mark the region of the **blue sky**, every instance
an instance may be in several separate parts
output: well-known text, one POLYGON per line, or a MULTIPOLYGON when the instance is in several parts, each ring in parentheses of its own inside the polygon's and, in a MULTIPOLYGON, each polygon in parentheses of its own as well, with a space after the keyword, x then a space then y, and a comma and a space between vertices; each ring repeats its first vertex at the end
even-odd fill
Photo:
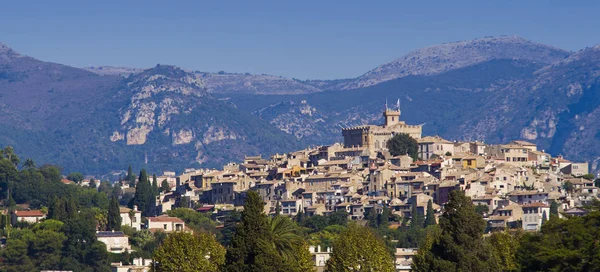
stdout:
POLYGON ((152 67, 158 63, 175 65, 190 69, 213 72, 219 71, 261 73, 306 79, 327 79, 356 77, 379 65, 397 58, 410 51, 426 46, 487 36, 516 35, 538 42, 570 50, 577 50, 600 43, 600 1, 493 1, 365 1, 3 1, 0 7, 0 40, 22 53, 36 58, 75 66, 106 65, 141 67, 152 67))

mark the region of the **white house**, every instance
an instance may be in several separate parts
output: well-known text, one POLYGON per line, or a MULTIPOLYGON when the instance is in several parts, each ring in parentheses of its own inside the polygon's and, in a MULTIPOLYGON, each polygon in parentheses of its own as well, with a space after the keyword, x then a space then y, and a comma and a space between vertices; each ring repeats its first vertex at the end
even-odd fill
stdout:
POLYGON ((141 212, 139 211, 138 210, 136 205, 133 210, 125 207, 120 207, 120 214, 122 222, 121 225, 124 225, 129 226, 136 230, 141 230, 141 212))
POLYGON ((36 223, 45 218, 45 214, 39 210, 31 210, 27 211, 23 210, 24 211, 14 211, 11 215, 11 222, 12 224, 16 224, 18 222, 26 222, 32 224, 36 223))
POLYGON ((126 251, 132 251, 128 241, 128 236, 121 231, 96 231, 97 240, 106 244, 107 251, 113 253, 123 253, 126 251))

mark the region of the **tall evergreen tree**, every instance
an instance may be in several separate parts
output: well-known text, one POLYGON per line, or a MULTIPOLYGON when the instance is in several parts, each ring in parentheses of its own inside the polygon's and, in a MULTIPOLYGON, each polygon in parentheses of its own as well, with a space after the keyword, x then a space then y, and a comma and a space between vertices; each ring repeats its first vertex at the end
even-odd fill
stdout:
POLYGON ((435 213, 433 209, 432 202, 432 200, 429 200, 427 206, 427 212, 424 224, 424 227, 427 227, 436 224, 435 213))
POLYGON ((264 206, 263 202, 257 192, 253 191, 248 191, 246 200, 242 214, 241 221, 236 227, 236 231, 232 239, 231 244, 227 250, 225 271, 282 271, 282 266, 283 260, 279 255, 272 244, 272 238, 269 227, 267 215, 263 212, 264 206))
POLYGON ((153 174, 152 181, 152 189, 154 197, 159 195, 159 190, 157 178, 156 174, 153 174))
POLYGON ((412 203, 411 208, 411 226, 410 224, 411 229, 420 229, 423 227, 424 223, 424 217, 422 213, 418 211, 416 201, 412 203))
POLYGON ((133 174, 131 165, 128 166, 127 175, 125 179, 131 187, 135 187, 136 179, 135 180, 135 175, 133 174))
POLYGON ((136 188, 133 201, 133 205, 137 205, 139 209, 145 217, 151 212, 151 209, 154 205, 154 196, 152 192, 151 186, 149 182, 147 174, 144 168, 140 173, 139 179, 136 188))
POLYGON ((558 216, 558 207, 559 207, 558 203, 554 200, 552 200, 550 207, 550 217, 558 216))
POLYGON ((119 231, 121 227, 122 221, 122 219, 120 215, 120 211, 119 202, 116 196, 112 196, 109 206, 108 215, 108 219, 107 230, 112 230, 119 231))
POLYGON ((161 183, 160 191, 164 193, 168 193, 170 190, 170 186, 167 180, 165 178, 161 183))
POLYGON ((483 234, 486 224, 484 220, 475 210, 470 198, 466 196, 463 191, 451 191, 449 202, 445 205, 444 212, 441 217, 439 222, 440 232, 432 232, 427 238, 425 243, 420 247, 417 255, 415 256, 413 264, 413 271, 499 271, 500 269, 491 247, 483 241, 483 234))

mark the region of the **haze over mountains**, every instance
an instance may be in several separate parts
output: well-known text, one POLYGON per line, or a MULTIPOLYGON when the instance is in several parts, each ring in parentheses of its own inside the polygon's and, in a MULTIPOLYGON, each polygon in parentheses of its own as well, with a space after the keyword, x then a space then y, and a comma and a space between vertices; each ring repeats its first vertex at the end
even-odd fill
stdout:
POLYGON ((26 157, 33 157, 39 163, 54 161, 69 169, 101 174, 126 168, 129 163, 155 170, 169 169, 179 171, 184 167, 215 166, 251 154, 284 152, 310 144, 328 144, 341 140, 340 127, 380 122, 384 101, 402 100, 402 119, 410 123, 425 123, 424 134, 437 134, 452 140, 482 140, 488 142, 504 142, 520 138, 532 141, 553 154, 563 154, 572 160, 590 160, 593 170, 597 172, 600 150, 592 148, 600 143, 600 86, 600 45, 573 53, 517 37, 501 36, 446 44, 420 49, 374 69, 357 78, 334 80, 299 80, 267 75, 216 73, 183 70, 173 66, 159 65, 148 70, 119 67, 92 67, 81 69, 40 61, 21 55, 4 45, 0 45, 0 145, 13 145, 26 157))

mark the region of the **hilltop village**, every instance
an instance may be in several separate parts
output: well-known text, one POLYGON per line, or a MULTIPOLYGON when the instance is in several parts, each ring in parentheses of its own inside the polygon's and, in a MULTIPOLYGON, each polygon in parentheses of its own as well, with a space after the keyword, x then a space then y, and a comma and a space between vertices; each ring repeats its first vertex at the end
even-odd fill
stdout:
MULTIPOLYGON (((537 231, 550 215, 552 202, 562 215, 582 215, 586 213, 582 206, 596 198, 599 189, 593 185, 594 176, 588 173, 588 163, 570 161, 560 156, 552 157, 528 141, 516 140, 505 144, 491 145, 480 142, 460 142, 446 140, 438 136, 422 136, 422 125, 409 125, 400 119, 400 109, 390 109, 386 106, 383 125, 367 125, 342 129, 343 143, 308 148, 285 154, 276 154, 270 157, 248 156, 240 163, 229 163, 221 169, 186 169, 181 176, 169 171, 156 178, 169 184, 170 191, 161 193, 156 199, 154 213, 157 217, 149 217, 146 228, 162 228, 166 231, 182 230, 186 227, 180 219, 161 215, 176 207, 195 207, 198 211, 211 213, 214 220, 222 220, 230 211, 242 209, 248 190, 257 191, 265 203, 265 212, 272 215, 276 213, 291 217, 298 216, 328 215, 337 211, 346 211, 350 220, 364 220, 368 213, 381 213, 385 207, 400 218, 411 218, 414 210, 426 216, 428 203, 432 204, 437 219, 452 190, 463 190, 487 221, 487 233, 509 229, 522 229, 526 231, 537 231), (397 134, 408 134, 418 142, 418 156, 415 160, 408 155, 392 156, 387 149, 387 141, 397 134)), ((399 271, 410 270, 411 259, 417 250, 413 248, 397 248, 396 253, 396 266, 399 271)), ((323 267, 332 249, 310 247, 316 267, 323 267)), ((124 185, 124 191, 134 190, 124 185)))
MULTIPOLYGON (((149 258, 157 243, 161 235, 220 229, 219 241, 223 241, 236 225, 236 221, 229 221, 237 211, 241 211, 250 196, 264 203, 264 211, 270 218, 289 217, 298 222, 306 222, 313 218, 336 218, 336 222, 352 221, 380 228, 376 218, 385 218, 384 229, 413 227, 416 218, 428 218, 424 225, 435 224, 443 213, 453 191, 463 191, 486 222, 485 235, 509 230, 536 233, 551 216, 566 217, 584 216, 590 211, 584 207, 597 201, 598 189, 594 176, 588 173, 588 163, 570 161, 560 156, 552 157, 532 143, 520 140, 492 145, 481 142, 464 142, 450 141, 437 136, 422 136, 422 125, 410 125, 401 120, 400 107, 392 109, 385 107, 383 124, 342 128, 343 143, 308 148, 284 154, 276 154, 269 157, 246 156, 243 162, 224 165, 221 169, 185 169, 181 175, 169 171, 153 178, 152 189, 144 169, 140 174, 139 183, 135 177, 129 177, 113 186, 104 182, 98 185, 79 174, 77 182, 63 178, 60 185, 68 189, 85 187, 73 195, 78 201, 40 195, 33 191, 28 199, 16 198, 17 203, 29 203, 9 212, 13 228, 24 228, 63 221, 70 225, 83 221, 69 219, 78 216, 76 210, 89 206, 96 219, 95 234, 88 234, 106 247, 106 252, 113 254, 112 271, 146 271, 155 263, 149 258), (398 136, 408 138, 415 145, 412 154, 394 155, 388 144, 398 136), (104 211, 93 207, 106 207, 98 194, 112 195, 106 221, 101 219, 104 211), (40 209, 31 209, 41 204, 49 205, 40 209)), ((307 248, 315 270, 322 272, 333 253, 332 245, 322 242, 329 239, 326 232, 307 248)), ((409 271, 418 251, 414 239, 401 247, 397 240, 390 250, 395 252, 395 271, 409 271)), ((11 157, 15 165, 19 164, 11 150, 5 149, 3 161, 8 162, 11 157)), ((36 171, 33 161, 27 160, 23 172, 36 171)), ((40 167, 41 174, 51 177, 47 167, 40 167)), ((16 187, 19 193, 29 187, 16 187)), ((52 190, 53 185, 39 190, 52 190)))

